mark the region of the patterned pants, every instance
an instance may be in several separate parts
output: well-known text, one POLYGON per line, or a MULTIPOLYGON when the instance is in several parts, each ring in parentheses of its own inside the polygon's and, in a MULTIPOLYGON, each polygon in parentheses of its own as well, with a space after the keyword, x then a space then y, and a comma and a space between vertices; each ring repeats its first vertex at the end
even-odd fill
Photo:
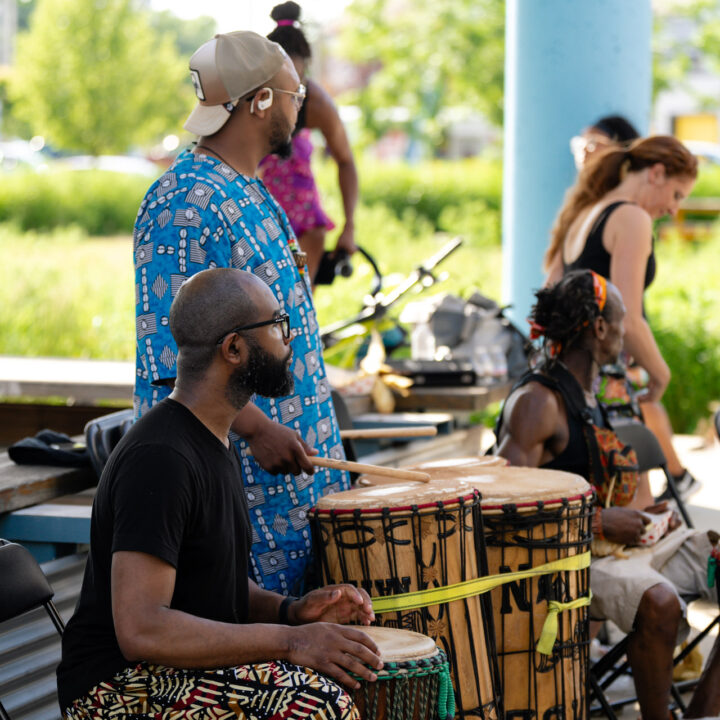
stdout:
POLYGON ((349 695, 333 681, 311 669, 280 661, 211 670, 187 670, 143 663, 118 673, 112 680, 97 685, 83 698, 74 702, 65 712, 65 720, 212 720, 236 719, 259 720, 289 719, 326 720, 359 720, 359 714, 349 695))

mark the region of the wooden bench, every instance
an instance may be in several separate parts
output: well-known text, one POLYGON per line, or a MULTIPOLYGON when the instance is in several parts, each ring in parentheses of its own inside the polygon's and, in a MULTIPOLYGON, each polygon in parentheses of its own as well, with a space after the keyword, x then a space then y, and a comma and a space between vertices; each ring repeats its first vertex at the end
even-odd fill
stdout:
POLYGON ((662 232, 676 227, 684 239, 689 240, 705 238, 709 235, 712 223, 717 220, 720 215, 720 197, 691 197, 683 201, 673 221, 663 225, 662 232))
POLYGON ((89 542, 89 520, 93 494, 97 479, 92 467, 70 468, 50 466, 18 465, 13 462, 5 451, 0 454, 0 537, 21 542, 28 547, 39 562, 44 562, 76 551, 77 545, 89 542))
POLYGON ((96 475, 90 466, 79 468, 70 468, 50 466, 22 465, 15 464, 4 450, 0 456, 0 514, 20 509, 84 490, 96 484, 96 475))

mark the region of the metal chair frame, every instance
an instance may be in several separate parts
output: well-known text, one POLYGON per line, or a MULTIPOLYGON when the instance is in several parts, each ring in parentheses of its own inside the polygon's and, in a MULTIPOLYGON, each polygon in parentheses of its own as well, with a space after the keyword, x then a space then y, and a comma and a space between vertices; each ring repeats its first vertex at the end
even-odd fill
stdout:
MULTIPOLYGON (((636 695, 611 702, 607 699, 605 692, 619 676, 632 674, 629 665, 625 657, 629 636, 626 636, 590 667, 589 678, 591 701, 596 701, 597 705, 591 705, 591 712, 602 711, 609 720, 618 720, 615 710, 636 701, 636 695)), ((670 492, 686 524, 690 529, 694 526, 669 470, 664 455, 655 435, 643 424, 637 422, 615 423, 614 430, 623 443, 631 445, 636 451, 640 473, 659 468, 664 472, 670 492)), ((697 646, 720 622, 720 613, 672 660, 674 667, 682 662, 697 646)), ((676 706, 683 712, 687 709, 681 694, 692 689, 697 685, 698 679, 671 684, 671 695, 676 706)), ((720 598, 720 576, 716 580, 716 587, 720 598)), ((689 603, 697 597, 683 598, 689 603)))
MULTIPOLYGON (((52 600, 54 593, 41 568, 28 550, 21 545, 0 539, 0 575, 3 579, 3 590, 0 594, 0 622, 10 620, 36 608, 43 607, 47 612, 59 635, 63 635, 65 625, 52 600)), ((11 720, 10 716, 0 701, 0 720, 11 720)))

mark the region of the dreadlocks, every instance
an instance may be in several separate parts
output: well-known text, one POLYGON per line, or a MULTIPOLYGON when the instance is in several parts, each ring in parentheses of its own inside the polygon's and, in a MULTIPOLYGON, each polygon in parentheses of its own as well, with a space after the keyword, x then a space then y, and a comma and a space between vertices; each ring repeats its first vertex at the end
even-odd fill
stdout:
POLYGON ((582 335, 585 329, 599 316, 606 317, 607 308, 606 303, 607 290, 604 278, 589 270, 576 270, 568 273, 555 285, 539 290, 535 293, 537 301, 532 309, 529 321, 531 325, 531 338, 544 337, 543 346, 547 356, 556 357, 562 349, 566 350, 574 345, 582 335))

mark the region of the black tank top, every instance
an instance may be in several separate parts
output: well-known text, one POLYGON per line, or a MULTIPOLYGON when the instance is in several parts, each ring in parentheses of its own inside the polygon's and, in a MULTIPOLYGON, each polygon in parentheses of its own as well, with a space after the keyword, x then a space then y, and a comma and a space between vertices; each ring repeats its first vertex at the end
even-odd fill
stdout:
MULTIPOLYGON (((569 432, 567 445, 561 453, 547 463, 539 466, 544 469, 551 469, 574 473, 589 480, 591 472, 591 463, 588 445, 584 431, 584 424, 581 418, 568 407, 561 385, 562 382, 576 383, 575 379, 568 379, 570 373, 562 368, 557 366, 548 371, 542 372, 542 368, 527 373, 515 383, 506 400, 505 405, 516 390, 530 382, 537 382, 559 393, 563 399, 563 404, 565 408, 569 432)), ((600 408, 589 408, 595 423, 601 427, 606 425, 600 408)), ((495 429, 496 441, 499 445, 503 417, 501 412, 495 429)))
MULTIPOLYGON (((608 218, 616 208, 624 204, 633 204, 626 201, 617 201, 604 208, 593 225, 588 235, 581 253, 576 260, 568 264, 563 260, 563 270, 564 274, 572 270, 585 269, 592 270, 602 276, 609 279, 611 256, 602 244, 604 229, 608 218)), ((647 261, 644 283, 644 288, 647 289, 654 279, 656 272, 656 262, 654 252, 654 235, 650 255, 647 261)))

